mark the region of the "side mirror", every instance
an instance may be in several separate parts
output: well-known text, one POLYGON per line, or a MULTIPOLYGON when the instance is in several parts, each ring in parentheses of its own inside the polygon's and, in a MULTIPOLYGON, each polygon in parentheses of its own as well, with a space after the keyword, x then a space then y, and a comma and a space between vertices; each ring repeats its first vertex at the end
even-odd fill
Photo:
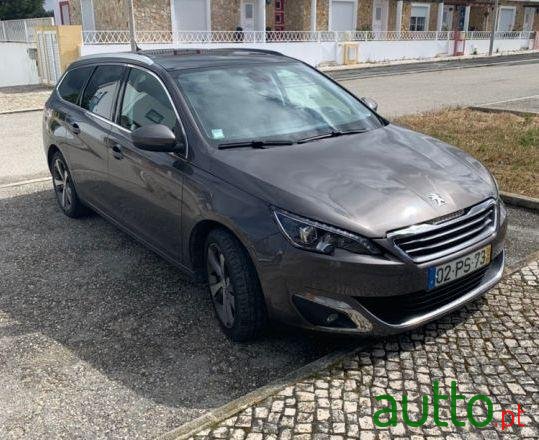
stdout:
POLYGON ((178 139, 172 131, 171 129, 161 124, 151 124, 138 128, 131 133, 132 143, 138 148, 142 150, 158 152, 174 152, 179 150, 184 143, 184 139, 178 139))
POLYGON ((372 110, 375 111, 377 111, 378 105, 378 103, 372 99, 367 97, 364 97, 360 98, 363 103, 372 110))

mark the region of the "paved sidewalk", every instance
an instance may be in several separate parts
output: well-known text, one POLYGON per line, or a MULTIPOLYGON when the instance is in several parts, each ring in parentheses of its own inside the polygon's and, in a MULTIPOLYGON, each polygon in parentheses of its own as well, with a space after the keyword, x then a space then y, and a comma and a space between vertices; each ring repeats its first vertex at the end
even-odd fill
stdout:
POLYGON ((51 93, 52 88, 39 85, 34 86, 26 86, 8 87, 0 88, 0 114, 40 109, 43 109, 45 103, 51 93))
MULTIPOLYGON (((339 440, 347 438, 490 438, 538 438, 539 406, 539 326, 539 269, 537 260, 507 278, 484 298, 471 304, 464 309, 416 331, 382 341, 352 355, 328 370, 321 371, 313 377, 294 384, 208 430, 197 433, 193 439, 222 438, 255 440, 270 439, 321 439, 339 440), (427 394, 431 402, 433 381, 439 381, 442 394, 450 394, 450 381, 457 381, 459 392, 465 396, 467 402, 474 394, 484 394, 493 401, 494 420, 483 429, 473 428, 465 418, 466 406, 460 401, 457 406, 457 415, 461 421, 466 421, 466 427, 439 427, 434 424, 432 404, 429 408, 429 417, 422 428, 408 428, 402 423, 401 398, 406 393, 413 402, 410 406, 410 419, 419 420, 421 396, 427 394), (374 397, 389 394, 397 399, 399 423, 391 428, 376 428, 373 424, 373 413, 388 404, 376 401, 374 397), (501 409, 511 410, 517 413, 517 403, 525 410, 520 420, 526 427, 506 428, 503 434, 500 425, 501 409)), ((441 421, 450 421, 449 403, 443 399, 440 406, 441 421)), ((484 420, 485 412, 481 403, 475 403, 474 412, 477 421, 484 420)))

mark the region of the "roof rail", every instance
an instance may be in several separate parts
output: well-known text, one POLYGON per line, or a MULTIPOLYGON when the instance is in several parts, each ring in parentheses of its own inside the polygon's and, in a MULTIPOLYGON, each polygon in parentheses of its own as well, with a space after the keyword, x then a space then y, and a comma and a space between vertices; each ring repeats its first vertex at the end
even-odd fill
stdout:
POLYGON ((286 56, 281 53, 276 51, 263 49, 239 48, 217 48, 213 49, 201 48, 192 48, 187 49, 183 48, 165 48, 161 49, 156 49, 142 50, 136 53, 148 56, 169 55, 180 56, 184 55, 203 54, 214 54, 219 52, 224 53, 244 52, 245 53, 257 53, 280 56, 286 56))

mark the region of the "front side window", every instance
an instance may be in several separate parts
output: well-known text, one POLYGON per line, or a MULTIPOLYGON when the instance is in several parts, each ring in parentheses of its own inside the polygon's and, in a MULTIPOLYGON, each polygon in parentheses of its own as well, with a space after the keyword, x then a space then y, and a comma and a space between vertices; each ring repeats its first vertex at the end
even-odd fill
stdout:
POLYGON ((160 82, 152 75, 139 69, 132 68, 129 74, 122 103, 119 122, 121 126, 131 131, 146 125, 153 124, 162 124, 174 131, 176 124, 176 114, 168 96, 160 82))
POLYGON ((116 92, 121 81, 124 70, 123 66, 113 66, 98 66, 92 76, 85 89, 81 103, 81 107, 107 119, 111 119, 116 92))
POLYGON ((215 67, 204 69, 195 69, 176 72, 176 79, 195 117, 208 138, 216 142, 241 141, 251 141, 265 138, 295 140, 339 130, 371 130, 382 126, 382 122, 363 104, 324 76, 302 64, 295 63, 255 64, 245 66, 215 67))
POLYGON ((85 67, 75 68, 67 72, 65 76, 58 87, 58 92, 62 99, 75 104, 78 102, 79 94, 94 68, 93 65, 89 67, 85 67))

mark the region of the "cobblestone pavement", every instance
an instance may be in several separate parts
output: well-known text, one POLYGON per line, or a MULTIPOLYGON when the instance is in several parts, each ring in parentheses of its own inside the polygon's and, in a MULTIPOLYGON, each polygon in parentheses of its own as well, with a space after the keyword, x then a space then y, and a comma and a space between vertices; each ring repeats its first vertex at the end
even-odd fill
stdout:
POLYGON ((42 109, 51 92, 51 88, 42 86, 20 86, 16 87, 10 87, 0 88, 0 114, 9 112, 29 110, 42 109))
MULTIPOLYGON (((418 330, 378 342, 312 377, 289 386, 280 392, 228 419, 212 429, 199 432, 191 439, 222 438, 254 440, 271 439, 324 439, 337 440, 349 438, 373 439, 398 438, 538 438, 539 406, 539 326, 539 269, 537 260, 507 278, 482 299, 447 317, 418 330), (409 411, 411 421, 420 419, 421 395, 433 396, 432 383, 439 380, 441 394, 449 394, 451 381, 457 381, 457 389, 468 401, 474 394, 484 394, 492 399, 494 419, 484 429, 474 428, 466 418, 466 404, 461 400, 457 405, 456 415, 467 425, 456 428, 451 424, 449 403, 445 399, 440 402, 440 420, 449 422, 448 426, 439 427, 434 424, 432 404, 426 424, 419 428, 406 427, 402 422, 400 402, 404 393, 410 398, 409 411), (387 401, 377 402, 374 397, 385 394, 393 395, 399 404, 399 423, 389 428, 377 428, 373 423, 373 412, 387 406, 387 401), (519 403, 524 411, 520 421, 525 427, 506 428, 502 434, 500 423, 502 409, 516 411, 519 403)), ((478 422, 486 418, 486 406, 477 401, 471 408, 478 422)))

